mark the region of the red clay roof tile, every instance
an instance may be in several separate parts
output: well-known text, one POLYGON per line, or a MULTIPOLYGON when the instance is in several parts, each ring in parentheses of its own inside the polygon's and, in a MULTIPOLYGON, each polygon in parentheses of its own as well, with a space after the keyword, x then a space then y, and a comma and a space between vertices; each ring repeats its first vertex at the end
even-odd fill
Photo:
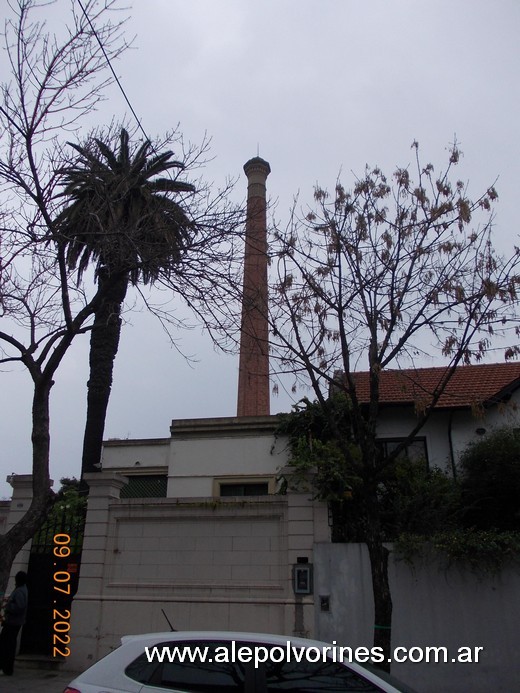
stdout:
MULTIPOLYGON (((465 408, 489 404, 503 400, 507 395, 520 386, 520 363, 500 363, 459 366, 436 404, 436 408, 465 408)), ((380 380, 380 405, 403 404, 413 404, 420 407, 422 401, 426 406, 430 401, 436 387, 446 373, 446 367, 425 368, 383 371, 380 380)), ((369 402, 369 383, 368 372, 353 373, 358 397, 361 402, 369 402)))

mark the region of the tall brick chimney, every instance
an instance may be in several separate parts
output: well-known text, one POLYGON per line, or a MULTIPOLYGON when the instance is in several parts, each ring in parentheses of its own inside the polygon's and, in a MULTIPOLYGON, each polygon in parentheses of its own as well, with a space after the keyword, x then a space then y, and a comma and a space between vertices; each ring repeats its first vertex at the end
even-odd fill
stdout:
POLYGON ((267 307, 268 307, 266 205, 266 179, 270 172, 270 165, 258 156, 248 161, 244 166, 244 171, 248 179, 248 188, 242 309, 238 394, 237 416, 257 416, 270 414, 269 355, 267 307))

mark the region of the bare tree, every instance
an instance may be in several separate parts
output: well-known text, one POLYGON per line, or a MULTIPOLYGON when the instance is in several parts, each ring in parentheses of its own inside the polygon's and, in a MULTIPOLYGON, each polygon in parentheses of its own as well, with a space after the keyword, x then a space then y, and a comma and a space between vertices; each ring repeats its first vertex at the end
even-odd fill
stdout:
POLYGON ((422 428, 458 365, 480 360, 500 339, 507 359, 519 354, 517 319, 520 251, 513 249, 509 257, 502 257, 493 249, 491 208, 498 195, 492 186, 476 200, 469 199, 465 183, 450 180, 461 155, 454 145, 445 171, 436 176, 432 165, 421 166, 416 142, 416 181, 408 168, 398 168, 390 180, 378 169, 368 169, 348 193, 339 181, 332 196, 319 187, 315 191, 315 207, 302 219, 295 218, 286 231, 277 231, 271 247, 275 280, 271 295, 272 352, 281 369, 310 384, 330 429, 336 432, 346 470, 361 480, 364 536, 370 559, 375 610, 374 645, 384 649, 386 663, 391 652, 392 601, 388 579, 388 550, 385 546, 377 488, 385 474, 422 428), (416 419, 405 440, 386 456, 377 443, 377 427, 380 405, 380 377, 385 369, 412 366, 423 353, 436 354, 446 370, 432 391, 424 392, 416 404, 416 419), (331 386, 344 393, 349 403, 349 426, 339 425, 329 398, 331 386), (369 395, 361 397, 358 371, 368 372, 369 395))
POLYGON ((0 539, 0 592, 4 589, 14 557, 35 531, 45 515, 50 497, 49 472, 49 399, 56 371, 75 337, 85 330, 102 297, 101 290, 86 292, 72 282, 63 251, 54 245, 54 222, 60 203, 56 195, 59 184, 59 170, 65 161, 60 139, 64 132, 74 132, 86 115, 95 110, 110 79, 106 61, 116 59, 126 47, 123 31, 124 20, 114 0, 101 3, 91 0, 84 3, 85 13, 76 13, 74 2, 66 26, 61 25, 58 36, 37 18, 48 15, 49 3, 32 0, 12 0, 5 24, 5 57, 9 67, 7 80, 0 86, 0 192, 2 203, 0 235, 0 308, 2 319, 0 335, 0 364, 20 363, 25 367, 33 383, 32 420, 33 500, 25 516, 0 539))
MULTIPOLYGON (((160 320, 172 342, 172 329, 182 324, 168 306, 172 296, 181 297, 215 338, 229 319, 229 300, 222 297, 235 272, 235 244, 239 238, 243 214, 240 207, 230 203, 231 180, 219 191, 199 178, 188 183, 178 178, 189 172, 192 178, 207 158, 209 142, 185 146, 178 132, 167 133, 162 140, 137 142, 134 149, 127 145, 131 134, 121 125, 102 128, 72 144, 62 140, 77 140, 81 121, 95 108, 110 80, 105 78, 106 65, 124 50, 123 21, 112 21, 116 0, 84 2, 85 11, 76 16, 72 2, 71 25, 56 38, 37 19, 39 11, 49 5, 31 0, 19 0, 13 7, 13 18, 6 21, 6 47, 11 69, 11 81, 2 85, 0 183, 3 204, 1 222, 0 310, 4 319, 0 333, 0 364, 22 363, 33 381, 32 430, 33 468, 33 501, 25 517, 0 540, 0 589, 5 585, 13 559, 44 518, 50 498, 49 473, 49 395, 60 363, 76 336, 85 332, 97 332, 119 288, 146 280, 162 287, 168 295, 164 305, 141 292, 146 305, 160 320), (156 193, 166 212, 160 220, 160 209, 138 203, 133 192, 120 201, 116 186, 156 193), (178 253, 165 250, 171 239, 162 223, 175 217, 188 233, 180 233, 178 253), (134 156, 139 166, 121 167, 109 148, 123 137, 122 156, 134 156), (162 166, 163 170, 176 169, 175 179, 155 179, 162 166), (181 150, 180 161, 171 162, 170 146, 181 150), (87 270, 90 259, 97 263, 97 276, 87 270), (150 235, 152 220, 159 234, 150 235), (124 255, 126 259, 118 264, 113 258, 124 255), (154 179, 153 185, 143 185, 147 178, 154 179), (76 194, 81 187, 81 206, 76 194), (127 223, 130 209, 133 223, 127 223)), ((104 422, 96 431, 97 456, 104 422)), ((122 301, 117 304, 117 336, 122 301)))

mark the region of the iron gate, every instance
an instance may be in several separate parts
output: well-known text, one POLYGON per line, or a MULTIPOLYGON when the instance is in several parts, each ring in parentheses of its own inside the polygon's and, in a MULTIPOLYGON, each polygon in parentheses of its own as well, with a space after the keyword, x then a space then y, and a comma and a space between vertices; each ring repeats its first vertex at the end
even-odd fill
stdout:
POLYGON ((59 609, 71 609, 73 597, 77 593, 86 510, 76 506, 72 510, 66 507, 54 508, 47 520, 34 537, 32 543, 27 573, 27 584, 29 596, 27 619, 22 631, 20 651, 24 654, 32 654, 50 656, 53 650, 53 611, 55 607, 57 593, 54 588, 60 585, 54 580, 58 562, 60 570, 69 573, 70 594, 59 593, 59 609), (67 535, 71 539, 66 545, 71 549, 65 560, 56 557, 54 551, 56 547, 55 538, 60 535, 67 535))

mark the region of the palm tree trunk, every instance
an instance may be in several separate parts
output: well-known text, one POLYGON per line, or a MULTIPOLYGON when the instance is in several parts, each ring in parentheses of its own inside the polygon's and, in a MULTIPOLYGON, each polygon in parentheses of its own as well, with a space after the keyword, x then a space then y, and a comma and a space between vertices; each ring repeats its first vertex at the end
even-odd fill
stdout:
MULTIPOLYGON (((87 385, 87 409, 82 458, 82 474, 99 471, 106 415, 111 391, 114 361, 118 350, 121 328, 121 311, 128 286, 128 276, 125 274, 107 289, 103 302, 95 315, 91 336, 89 357, 90 373, 87 385)), ((105 270, 101 270, 98 279, 99 285, 111 281, 105 270)))

